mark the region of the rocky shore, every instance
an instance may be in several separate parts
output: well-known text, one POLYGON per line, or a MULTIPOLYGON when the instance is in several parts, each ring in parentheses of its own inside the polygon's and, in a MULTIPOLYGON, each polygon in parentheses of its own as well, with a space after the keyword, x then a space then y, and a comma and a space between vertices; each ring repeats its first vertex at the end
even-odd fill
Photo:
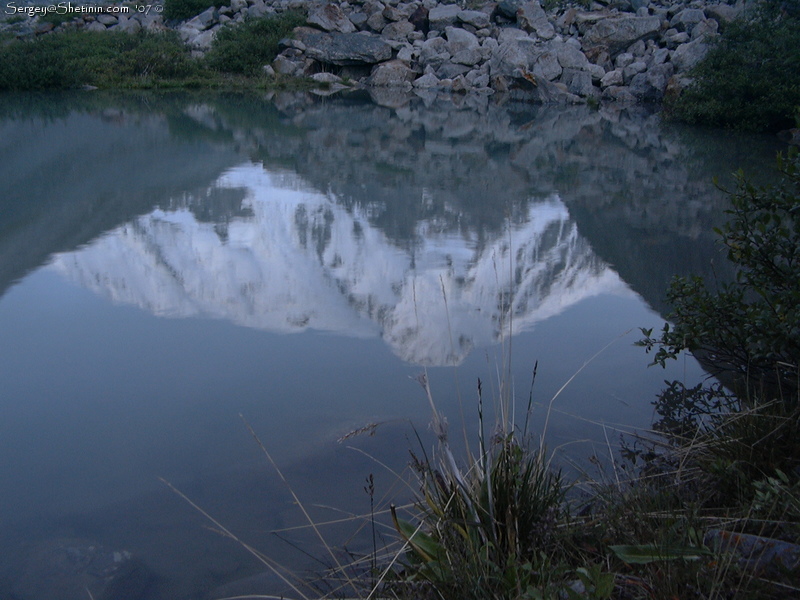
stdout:
MULTIPOLYGON (((116 30, 127 31, 174 29, 197 55, 208 51, 219 28, 252 18, 298 9, 307 10, 307 25, 295 29, 292 37, 281 41, 279 56, 263 69, 270 76, 314 78, 334 91, 348 87, 388 88, 410 90, 431 89, 456 93, 492 94, 505 91, 542 103, 621 102, 658 102, 667 95, 676 94, 690 82, 687 73, 707 52, 710 40, 745 8, 741 0, 735 5, 697 0, 670 2, 666 0, 604 0, 586 5, 541 3, 537 0, 470 1, 452 4, 445 0, 345 0, 309 3, 298 0, 231 0, 230 5, 210 8, 188 20, 176 23, 166 22, 156 10, 148 13, 88 15, 58 27, 97 31, 116 30)), ((52 23, 40 23, 37 34, 53 29, 52 23)))

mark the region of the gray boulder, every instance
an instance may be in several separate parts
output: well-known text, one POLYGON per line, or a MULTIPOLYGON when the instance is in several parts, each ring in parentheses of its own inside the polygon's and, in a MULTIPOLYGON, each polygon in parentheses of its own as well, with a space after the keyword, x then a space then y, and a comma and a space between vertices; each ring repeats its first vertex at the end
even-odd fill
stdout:
POLYGON ((672 54, 671 61, 674 66, 677 73, 683 73, 694 67, 698 62, 704 58, 708 51, 709 47, 705 38, 701 38, 678 46, 672 54))
POLYGON ((612 55, 621 52, 636 41, 655 37, 661 28, 661 17, 654 16, 650 17, 623 16, 621 17, 610 17, 598 21, 588 29, 584 37, 584 44, 590 46, 605 46, 612 55))
POLYGON ((395 40, 404 41, 408 39, 408 35, 415 30, 414 25, 407 21, 398 21, 396 22, 392 22, 384 27, 381 33, 382 37, 391 40, 395 40))
POLYGON ((490 24, 490 18, 488 14, 482 11, 470 10, 461 10, 457 15, 458 22, 459 21, 466 24, 471 25, 477 29, 488 27, 490 24))
POLYGON ((429 28, 434 31, 443 31, 449 26, 455 25, 458 19, 458 16, 461 11, 458 5, 439 5, 429 10, 428 14, 429 28))
POLYGON ((544 40, 551 40, 555 35, 555 30, 553 26, 549 21, 545 12, 537 0, 526 3, 519 7, 516 14, 517 21, 524 30, 535 33, 540 38, 544 40))
POLYGON ((403 62, 399 60, 391 60, 375 66, 367 82, 368 85, 376 87, 400 87, 398 86, 410 87, 411 82, 416 78, 417 74, 403 62))
POLYGON ((446 32, 447 43, 446 47, 451 56, 452 62, 467 65, 474 65, 480 62, 482 55, 480 43, 477 37, 471 33, 463 29, 452 27, 447 27, 446 32))
POLYGON ((351 33, 356 31, 356 27, 347 17, 338 5, 330 3, 324 4, 312 4, 309 8, 307 22, 328 32, 351 33))
POLYGON ((324 33, 308 28, 295 28, 295 37, 305 44, 307 56, 322 63, 342 66, 353 65, 376 64, 392 58, 392 47, 378 36, 365 33, 324 33))
POLYGON ((641 101, 650 102, 655 102, 660 101, 663 97, 669 81, 674 72, 674 67, 672 63, 664 63, 655 66, 645 72, 637 74, 632 78, 629 86, 631 93, 641 101))

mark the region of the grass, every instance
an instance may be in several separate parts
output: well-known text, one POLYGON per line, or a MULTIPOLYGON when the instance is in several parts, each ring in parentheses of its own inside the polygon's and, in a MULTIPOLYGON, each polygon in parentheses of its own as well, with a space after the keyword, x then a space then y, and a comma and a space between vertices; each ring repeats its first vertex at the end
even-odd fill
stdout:
MULTIPOLYGON (((175 32, 156 33, 143 31, 133 35, 114 32, 66 31, 29 39, 16 39, 0 45, 0 91, 23 91, 69 89, 91 86, 107 89, 177 89, 181 88, 252 89, 270 87, 291 87, 291 82, 278 78, 269 81, 260 71, 261 66, 270 62, 277 54, 279 40, 290 35, 292 29, 303 21, 299 13, 288 12, 277 16, 250 20, 239 26, 230 26, 223 29, 205 58, 194 58, 175 32)), ((308 87, 301 80, 296 86, 308 87)))

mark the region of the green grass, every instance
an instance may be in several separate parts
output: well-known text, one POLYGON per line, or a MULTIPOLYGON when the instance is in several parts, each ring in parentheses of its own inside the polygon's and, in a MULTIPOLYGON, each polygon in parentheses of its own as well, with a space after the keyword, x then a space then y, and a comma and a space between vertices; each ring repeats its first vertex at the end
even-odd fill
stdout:
POLYGON ((164 0, 164 10, 163 15, 165 19, 170 20, 179 21, 191 18, 201 13, 212 6, 218 8, 226 4, 225 0, 164 0))
POLYGON ((289 11, 274 17, 247 20, 242 24, 226 26, 218 32, 214 44, 206 56, 206 64, 215 71, 248 75, 257 75, 263 66, 270 63, 278 54, 278 41, 289 36, 294 28, 305 23, 305 17, 302 13, 289 11))
MULTIPOLYGON (((207 55, 203 59, 194 58, 175 32, 154 33, 143 31, 133 35, 114 32, 67 31, 28 39, 14 39, 0 46, 0 91, 22 91, 68 89, 90 86, 108 89, 251 89, 269 86, 291 88, 290 82, 278 80, 268 82, 261 72, 261 67, 272 61, 277 54, 279 40, 289 35, 294 27, 302 23, 304 19, 300 13, 289 12, 278 16, 249 20, 242 24, 222 29, 207 55)), ((298 88, 307 87, 303 82, 297 82, 298 88)))

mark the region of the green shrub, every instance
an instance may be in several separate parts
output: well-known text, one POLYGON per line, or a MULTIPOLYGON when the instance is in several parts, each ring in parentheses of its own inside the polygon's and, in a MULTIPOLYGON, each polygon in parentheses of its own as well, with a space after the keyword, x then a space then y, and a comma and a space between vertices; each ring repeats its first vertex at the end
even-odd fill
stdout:
POLYGON ((675 310, 671 316, 674 325, 665 324, 660 337, 653 340, 650 330, 642 342, 649 350, 656 348, 655 361, 660 364, 684 350, 692 351, 743 399, 757 396, 769 400, 780 398, 788 402, 796 401, 800 360, 800 157, 795 149, 785 158, 778 158, 779 184, 756 188, 750 184, 741 172, 737 175, 737 188, 731 195, 732 208, 727 211, 731 218, 718 233, 736 272, 736 281, 710 289, 699 277, 676 279, 667 295, 675 310))
POLYGON ((188 19, 197 15, 209 8, 213 6, 218 8, 226 4, 225 0, 164 0, 164 8, 163 15, 165 19, 178 21, 188 19))
POLYGON ((83 85, 109 86, 136 81, 196 76, 199 71, 199 64, 191 56, 175 34, 161 34, 142 32, 136 35, 110 32, 77 32, 73 31, 43 36, 30 40, 17 40, 0 47, 0 90, 34 90, 74 88, 83 85))
POLYGON ((278 15, 249 20, 239 24, 226 26, 218 32, 211 49, 206 56, 206 65, 219 72, 249 75, 257 74, 262 66, 269 63, 278 55, 278 42, 291 34, 292 30, 305 22, 305 17, 299 12, 286 12, 278 15))
POLYGON ((786 10, 784 5, 796 7, 797 2, 784 2, 778 7, 775 2, 763 1, 752 17, 738 20, 728 25, 705 57, 692 73, 696 81, 668 108, 675 118, 689 123, 731 127, 754 130, 775 131, 792 127, 794 113, 800 101, 800 24, 800 10, 786 10))

